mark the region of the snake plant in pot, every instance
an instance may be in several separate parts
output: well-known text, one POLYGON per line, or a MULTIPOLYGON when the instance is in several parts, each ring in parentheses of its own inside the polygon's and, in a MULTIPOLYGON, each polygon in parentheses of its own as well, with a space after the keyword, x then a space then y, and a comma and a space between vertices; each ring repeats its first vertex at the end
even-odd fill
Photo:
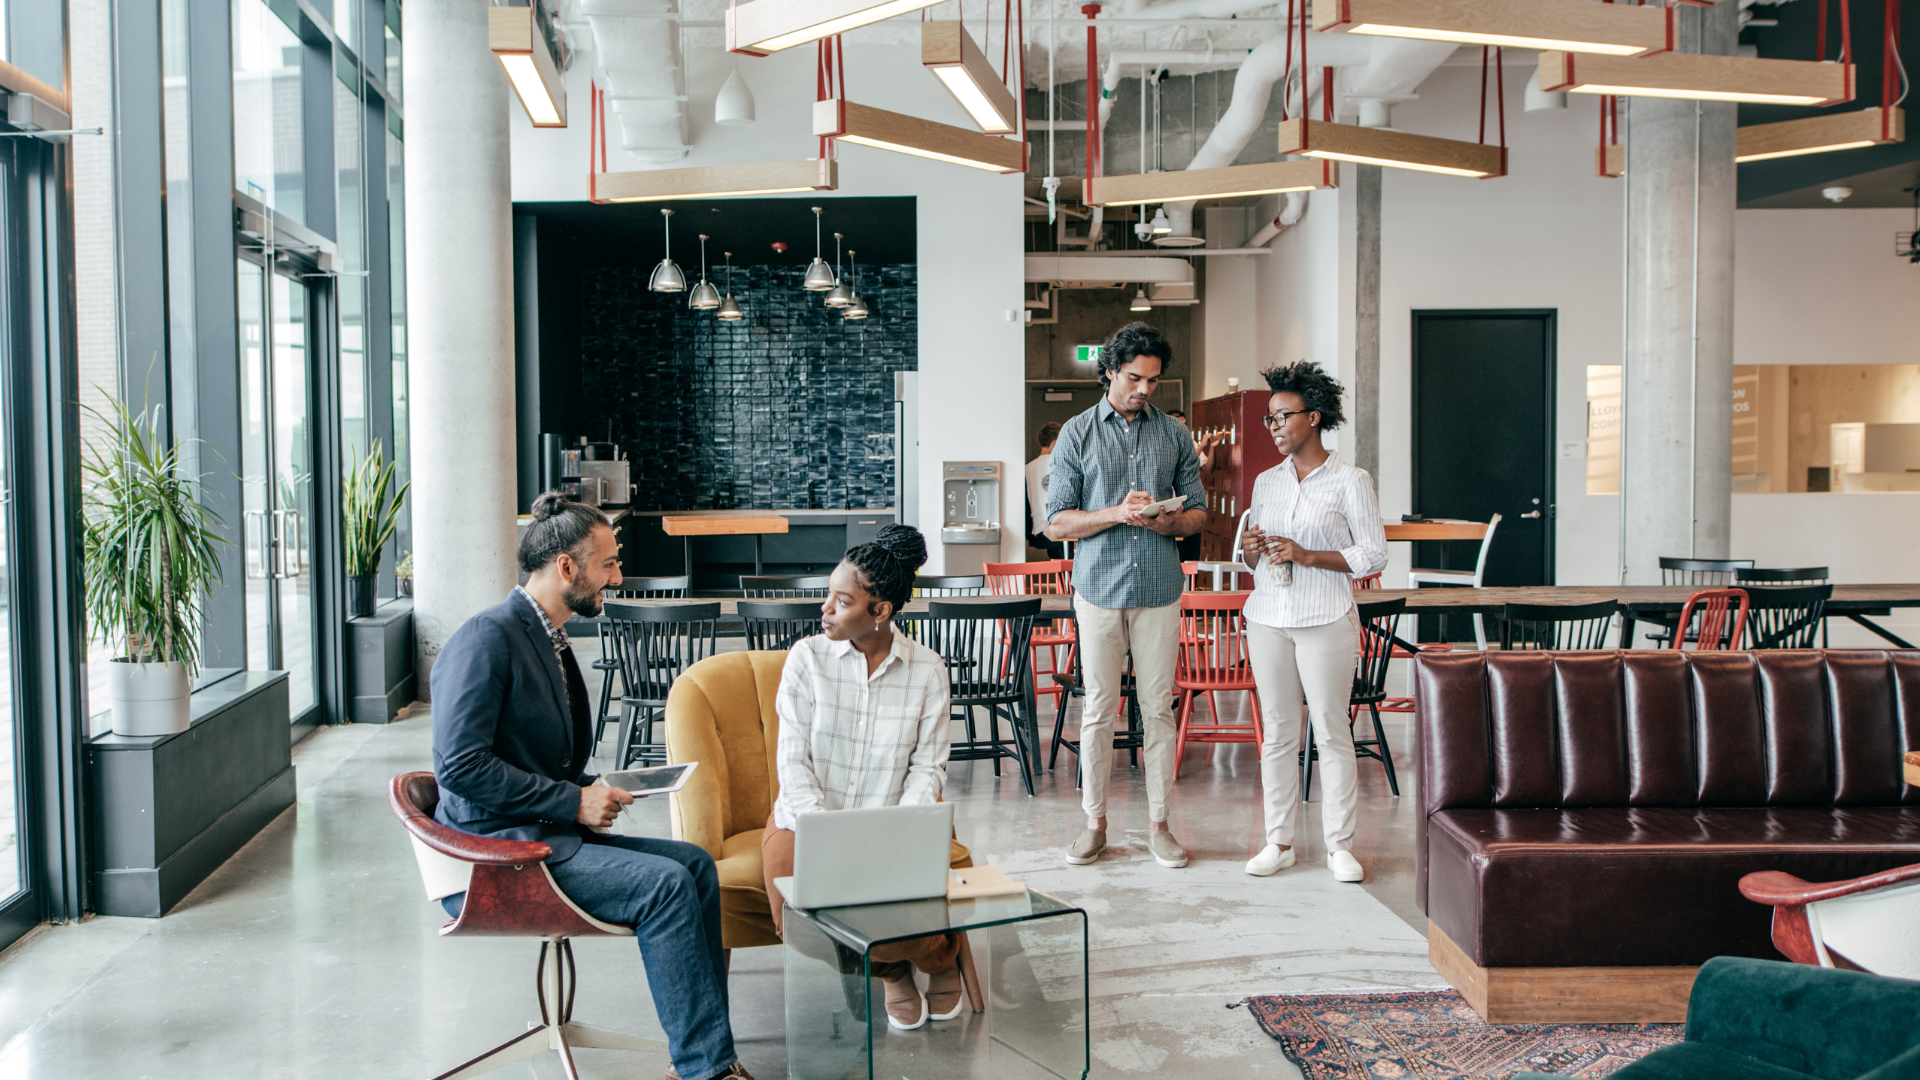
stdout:
POLYGON ((398 462, 385 462, 381 442, 374 439, 367 453, 344 480, 343 509, 350 617, 360 617, 373 615, 377 606, 377 577, 384 550, 396 530, 398 514, 404 503, 411 482, 403 483, 394 489, 398 462))
POLYGON ((84 602, 93 632, 122 647, 110 663, 110 695, 114 732, 123 736, 153 736, 183 731, 189 726, 191 679, 198 669, 203 596, 222 575, 217 546, 228 542, 219 533, 221 517, 197 498, 198 480, 187 471, 178 446, 168 447, 159 407, 134 415, 114 401, 108 413, 94 412, 109 433, 87 445, 83 458, 84 602))

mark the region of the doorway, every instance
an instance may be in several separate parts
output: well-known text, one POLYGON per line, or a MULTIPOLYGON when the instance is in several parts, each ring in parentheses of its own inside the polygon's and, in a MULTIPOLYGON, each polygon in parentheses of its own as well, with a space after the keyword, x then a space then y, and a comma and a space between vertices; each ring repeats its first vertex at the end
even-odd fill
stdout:
MULTIPOLYGON (((1496 512, 1502 516, 1489 553, 1485 578, 1487 586, 1541 586, 1554 584, 1554 512, 1556 313, 1554 309, 1501 310, 1416 310, 1412 312, 1412 510, 1425 517, 1489 521, 1496 512)), ((1472 570, 1479 553, 1476 541, 1433 541, 1414 543, 1414 566, 1472 570)), ((1472 628, 1466 617, 1448 618, 1442 638, 1434 617, 1421 618, 1422 640, 1473 640, 1472 628)))
POLYGON ((243 256, 238 263, 238 305, 241 354, 241 468, 248 668, 288 672, 291 720, 297 725, 317 706, 317 653, 312 550, 314 512, 308 365, 316 351, 317 299, 313 287, 243 256))

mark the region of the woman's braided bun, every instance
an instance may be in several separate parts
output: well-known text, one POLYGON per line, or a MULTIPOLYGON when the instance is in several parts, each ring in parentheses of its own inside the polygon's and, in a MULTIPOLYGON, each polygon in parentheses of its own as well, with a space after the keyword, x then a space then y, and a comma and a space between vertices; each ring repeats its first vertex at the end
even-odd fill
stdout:
POLYGON ((891 603, 897 612, 911 597, 917 572, 927 559, 927 546, 919 530, 894 523, 880 529, 873 541, 849 549, 843 559, 858 571, 866 589, 878 599, 891 603))

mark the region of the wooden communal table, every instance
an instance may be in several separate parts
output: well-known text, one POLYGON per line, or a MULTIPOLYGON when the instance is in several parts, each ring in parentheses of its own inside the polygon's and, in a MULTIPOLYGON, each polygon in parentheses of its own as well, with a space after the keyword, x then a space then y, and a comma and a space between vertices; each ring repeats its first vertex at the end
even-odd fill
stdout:
POLYGON ((1383 522, 1386 541, 1399 541, 1482 540, 1487 530, 1487 523, 1459 520, 1432 520, 1424 522, 1411 523, 1403 522, 1383 522))
MULTIPOLYGON (((1689 586, 1539 586, 1535 587, 1443 588, 1368 591, 1365 600, 1406 599, 1409 613, 1440 614, 1499 614, 1508 603, 1578 605, 1613 600, 1623 605, 1622 643, 1631 648, 1635 623, 1641 618, 1657 621, 1677 615, 1697 588, 1689 586)), ((1920 584, 1873 584, 1865 585, 1836 585, 1825 607, 1826 615, 1849 618, 1899 648, 1910 649, 1914 646, 1871 620, 1868 616, 1887 616, 1893 608, 1920 607, 1920 584)))
POLYGON ((691 545, 693 536, 753 535, 755 576, 763 573, 762 545, 764 534, 786 534, 789 530, 789 519, 777 515, 761 513, 711 514, 661 517, 663 530, 667 535, 682 537, 685 557, 685 570, 690 583, 693 572, 691 545))

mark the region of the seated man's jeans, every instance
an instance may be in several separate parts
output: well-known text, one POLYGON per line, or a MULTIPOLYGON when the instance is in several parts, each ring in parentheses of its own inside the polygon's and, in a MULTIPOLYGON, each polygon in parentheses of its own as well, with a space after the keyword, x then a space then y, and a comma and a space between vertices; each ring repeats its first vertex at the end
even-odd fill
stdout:
MULTIPOLYGON (((727 1070, 737 1058, 732 1041, 717 876, 712 859, 699 846, 671 840, 631 836, 607 836, 583 845, 571 859, 548 867, 561 890, 585 911, 603 921, 635 928, 657 1016, 667 1036, 674 1068, 686 1080, 708 1080, 727 1070)), ((457 915, 465 893, 442 901, 449 913, 457 915)))

